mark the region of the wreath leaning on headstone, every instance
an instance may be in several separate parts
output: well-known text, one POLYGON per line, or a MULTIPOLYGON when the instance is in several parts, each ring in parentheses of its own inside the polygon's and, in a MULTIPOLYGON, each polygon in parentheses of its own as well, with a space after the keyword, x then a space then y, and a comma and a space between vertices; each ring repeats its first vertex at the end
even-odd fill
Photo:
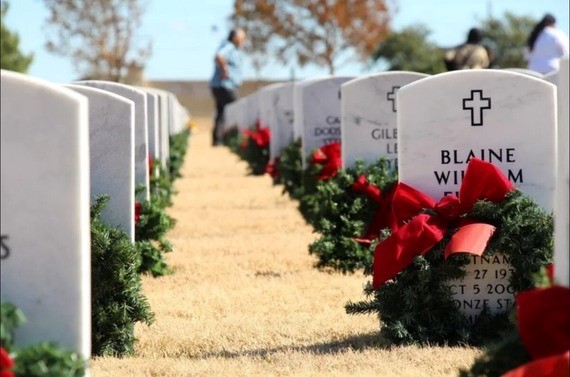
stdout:
POLYGON ((377 313, 381 322, 381 333, 395 343, 450 344, 483 344, 512 329, 507 312, 491 314, 486 305, 478 317, 470 324, 467 318, 454 303, 450 281, 465 278, 463 267, 469 263, 470 258, 465 251, 491 258, 502 255, 510 262, 511 272, 508 282, 513 292, 520 292, 534 287, 533 276, 551 262, 553 241, 553 215, 545 212, 530 198, 514 187, 495 166, 474 158, 468 165, 458 198, 453 195, 444 196, 438 203, 403 183, 399 183, 394 193, 391 213, 400 215, 392 232, 386 231, 374 246, 374 263, 366 272, 373 275, 373 283, 368 283, 364 293, 370 298, 366 301, 346 304, 348 314, 377 313), (478 241, 475 248, 468 241, 473 235, 478 241))
POLYGON ((292 199, 298 199, 302 194, 303 189, 302 184, 303 169, 302 166, 301 139, 297 139, 286 146, 282 151, 277 169, 280 177, 280 181, 283 185, 283 193, 288 193, 292 199))
POLYGON ((186 129, 178 133, 169 136, 169 161, 168 159, 169 176, 172 182, 177 178, 181 177, 180 170, 183 165, 188 146, 188 141, 192 132, 188 129, 186 129))
POLYGON ((397 178, 396 173, 392 172, 384 159, 380 159, 376 163, 367 165, 362 161, 357 161, 354 167, 340 170, 336 176, 317 186, 317 190, 313 197, 315 205, 313 224, 315 231, 322 235, 309 246, 309 252, 319 258, 316 267, 321 268, 329 268, 346 273, 369 266, 372 262, 372 253, 370 249, 370 241, 377 237, 381 229, 385 227, 386 211, 390 210, 389 201, 389 193, 397 178))
POLYGON ((320 204, 316 198, 318 187, 325 184, 337 175, 341 167, 341 147, 339 142, 334 142, 322 146, 314 150, 312 154, 307 158, 305 170, 302 173, 302 193, 299 197, 299 210, 306 221, 314 227, 319 215, 318 213, 320 204))
POLYGON ((238 150, 240 157, 248 163, 251 175, 263 175, 269 160, 270 131, 268 127, 261 126, 259 120, 256 125, 249 130, 244 131, 238 150))
POLYGON ((240 142, 240 134, 239 129, 236 124, 225 130, 223 134, 222 139, 223 145, 227 146, 232 152, 237 154, 240 142))

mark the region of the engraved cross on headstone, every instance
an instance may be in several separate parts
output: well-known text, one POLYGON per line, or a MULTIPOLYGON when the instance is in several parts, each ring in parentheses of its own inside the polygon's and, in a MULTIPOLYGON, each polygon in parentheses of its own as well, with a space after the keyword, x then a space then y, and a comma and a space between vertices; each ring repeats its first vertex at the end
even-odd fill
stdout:
POLYGON ((470 110, 471 118, 471 126, 483 126, 483 110, 487 109, 491 109, 491 97, 483 97, 482 90, 471 90, 470 98, 463 98, 463 110, 470 110))
POLYGON ((393 86, 391 92, 387 93, 387 100, 392 102, 392 110, 393 112, 397 112, 396 105, 396 94, 400 86, 393 86))

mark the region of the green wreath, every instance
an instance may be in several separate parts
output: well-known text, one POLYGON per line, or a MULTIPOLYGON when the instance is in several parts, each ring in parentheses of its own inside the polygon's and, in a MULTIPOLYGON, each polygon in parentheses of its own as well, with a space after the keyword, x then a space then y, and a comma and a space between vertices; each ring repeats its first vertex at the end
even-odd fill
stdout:
MULTIPOLYGON (((490 314, 488 310, 483 310, 473 325, 469 325, 466 318, 460 310, 454 306, 451 289, 447 283, 451 280, 464 278, 465 273, 462 269, 469 261, 468 255, 456 255, 444 261, 444 248, 457 229, 449 229, 442 240, 424 255, 415 257, 413 263, 391 280, 374 290, 369 282, 364 291, 369 300, 358 302, 348 302, 345 307, 347 314, 375 313, 379 316, 382 335, 395 343, 446 344, 452 345, 461 344, 481 345, 494 340, 513 330, 513 325, 508 319, 508 313, 490 314)), ((485 256, 491 256, 500 252, 509 258, 512 270, 509 282, 516 293, 536 286, 533 277, 552 260, 553 246, 553 216, 545 212, 530 198, 517 190, 512 190, 501 203, 481 201, 476 202, 471 212, 467 214, 468 218, 493 225, 496 229, 487 246, 485 256)), ((368 266, 366 273, 372 275, 372 266, 368 266)), ((389 232, 385 231, 381 239, 387 237, 389 232)))
POLYGON ((283 150, 281 154, 278 166, 278 170, 280 178, 280 181, 283 185, 283 193, 287 193, 293 199, 299 199, 303 193, 303 186, 302 184, 303 176, 301 146, 301 139, 299 138, 286 146, 283 150))
POLYGON ((373 255, 368 246, 354 240, 362 236, 371 222, 377 209, 378 205, 352 189, 355 180, 361 175, 365 175, 368 182, 378 187, 383 193, 397 181, 396 173, 391 172, 385 160, 380 158, 376 163, 367 165, 362 161, 357 161, 354 167, 339 171, 338 175, 317 186, 317 192, 310 198, 313 204, 312 217, 312 223, 316 231, 322 235, 308 247, 310 254, 316 255, 319 259, 316 265, 319 268, 330 268, 344 273, 353 272, 358 269, 371 265, 373 255))
POLYGON ((240 142, 240 134, 239 130, 237 126, 233 126, 224 131, 222 138, 222 141, 223 145, 227 146, 232 152, 237 154, 238 153, 238 149, 240 142))
POLYGON ((269 130, 265 127, 253 127, 250 131, 244 134, 238 149, 238 153, 241 158, 249 164, 249 173, 253 175, 264 175, 266 167, 269 161, 269 130))

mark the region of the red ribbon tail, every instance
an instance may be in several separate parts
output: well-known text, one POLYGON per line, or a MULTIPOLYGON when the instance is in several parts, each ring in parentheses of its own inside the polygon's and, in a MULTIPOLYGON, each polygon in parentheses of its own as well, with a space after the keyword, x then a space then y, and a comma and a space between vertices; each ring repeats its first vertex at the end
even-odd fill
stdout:
POLYGON ((461 227, 452 237, 445 250, 444 254, 445 260, 451 255, 457 253, 467 253, 479 256, 481 256, 484 252, 489 240, 493 234, 496 228, 490 224, 478 223, 473 223, 461 227))
POLYGON ((372 240, 364 237, 367 237, 365 236, 361 238, 354 238, 355 241, 360 244, 364 246, 370 246, 372 244, 372 240))
POLYGON ((429 250, 443 238, 445 230, 445 226, 437 222, 430 221, 432 216, 425 214, 420 214, 399 229, 385 240, 377 245, 374 252, 373 271, 373 288, 375 289, 394 277, 412 263, 414 258, 418 255, 422 255, 429 250))

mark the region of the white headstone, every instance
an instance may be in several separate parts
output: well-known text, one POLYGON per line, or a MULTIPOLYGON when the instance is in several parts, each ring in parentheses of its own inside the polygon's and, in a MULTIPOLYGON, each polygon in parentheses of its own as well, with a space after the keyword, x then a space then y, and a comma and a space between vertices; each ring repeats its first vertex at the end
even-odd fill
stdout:
POLYGON ((152 158, 156 160, 160 160, 160 133, 159 114, 159 100, 158 95, 145 90, 145 88, 139 87, 139 89, 145 92, 147 97, 147 112, 148 134, 148 141, 149 153, 152 158))
POLYGON ((569 230, 570 226, 569 215, 569 198, 570 194, 569 187, 569 119, 569 103, 570 99, 569 92, 569 60, 566 58, 560 61, 560 65, 558 87, 558 153, 557 188, 555 212, 555 247, 554 258, 555 280, 560 284, 570 288, 570 266, 569 257, 570 249, 569 230))
POLYGON ((279 157, 283 149, 294 140, 294 131, 293 126, 294 120, 293 97, 294 82, 288 82, 271 92, 271 98, 273 105, 273 110, 270 115, 268 122, 271 130, 270 149, 270 158, 273 159, 279 157))
POLYGON ((180 103, 176 97, 174 99, 174 109, 175 113, 174 122, 175 123, 174 130, 176 134, 180 133, 186 130, 188 126, 188 123, 190 119, 190 114, 187 108, 186 108, 180 103))
POLYGON ((236 118, 239 131, 242 132, 250 127, 248 114, 248 110, 249 106, 248 107, 249 97, 244 97, 239 99, 238 99, 236 104, 238 107, 237 118, 236 118))
POLYGON ((91 268, 90 235, 88 102, 85 97, 66 88, 20 74, 1 70, 1 149, 1 190, 0 229, 2 240, 0 293, 3 301, 12 303, 22 310, 28 321, 15 332, 16 344, 23 346, 43 341, 54 341, 89 358, 91 347, 91 268))
POLYGON ((392 71, 366 76, 346 82, 341 87, 341 133, 342 163, 343 167, 350 167, 359 159, 372 164, 381 157, 386 158, 391 170, 397 169, 397 118, 396 93, 401 88, 410 83, 429 76, 421 73, 392 71))
POLYGON ((159 132, 159 143, 161 155, 161 164, 164 169, 166 169, 168 164, 170 152, 169 127, 169 117, 168 96, 166 91, 161 90, 153 88, 149 88, 147 89, 157 94, 158 94, 159 102, 160 125, 159 132))
POLYGON ((226 132, 236 127, 237 127, 237 122, 239 107, 239 102, 235 101, 230 103, 225 107, 224 111, 224 115, 223 132, 226 132))
MULTIPOLYGON (((305 167, 307 159, 314 150, 326 144, 341 141, 340 112, 340 99, 341 95, 340 86, 345 82, 354 78, 352 77, 335 77, 313 81, 300 87, 299 95, 300 97, 300 106, 299 111, 302 112, 302 124, 303 128, 302 141, 302 155, 303 167, 305 167)), ((298 109, 295 108, 295 115, 298 109)))
POLYGON ((117 94, 133 101, 135 105, 135 148, 134 152, 135 166, 135 186, 144 185, 145 189, 142 199, 150 200, 149 173, 148 148, 148 142, 147 101, 146 93, 131 86, 113 82, 92 80, 86 81, 78 81, 73 84, 84 85, 101 89, 117 94))
MULTIPOLYGON (((492 163, 499 167, 508 178, 547 211, 553 209, 555 178, 556 99, 555 86, 540 79, 504 70, 466 70, 441 74, 412 83, 400 89, 398 93, 399 179, 438 200, 447 193, 456 194, 460 186, 462 174, 470 157, 476 157, 492 163)), ((500 255, 495 257, 472 257, 472 263, 466 266, 467 276, 463 281, 452 283, 457 306, 472 320, 477 316, 486 302, 493 313, 507 309, 513 302, 512 289, 506 280, 510 274, 508 261, 500 255)))
POLYGON ((110 92, 95 88, 77 85, 67 85, 67 87, 87 97, 89 105, 89 140, 90 162, 90 192, 92 203, 98 195, 104 194, 109 195, 109 201, 101 215, 101 220, 110 225, 122 229, 134 243, 135 239, 134 208, 135 203, 134 194, 134 124, 135 120, 134 109, 134 102, 123 97, 110 92))
POLYGON ((274 110, 274 101, 275 99, 273 93, 279 88, 285 84, 282 83, 275 83, 261 88, 258 92, 258 105, 259 119, 262 126, 270 127, 270 119, 274 110))
POLYGON ((169 135, 173 135, 178 133, 178 131, 176 123, 176 106, 177 98, 172 92, 166 91, 168 99, 168 103, 169 127, 169 135))
POLYGON ((328 75, 327 77, 323 77, 307 79, 300 81, 295 81, 293 89, 293 99, 294 119, 293 124, 294 132, 293 136, 295 140, 302 138, 303 132, 303 126, 304 122, 303 119, 304 113, 297 110, 302 108, 302 99, 301 92, 304 87, 309 84, 315 81, 324 79, 329 77, 328 75))

